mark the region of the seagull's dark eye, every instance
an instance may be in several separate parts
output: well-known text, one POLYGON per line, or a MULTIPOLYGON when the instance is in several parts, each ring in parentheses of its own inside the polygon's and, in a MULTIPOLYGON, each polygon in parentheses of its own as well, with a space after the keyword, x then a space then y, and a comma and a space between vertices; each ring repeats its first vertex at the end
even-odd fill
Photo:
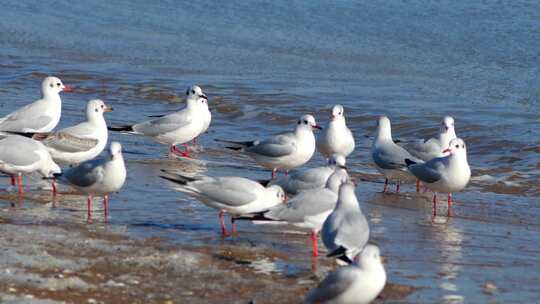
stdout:
POLYGON ((454 146, 457 148, 459 148, 459 144, 454 146))
POLYGON ((299 120, 297 124, 301 124, 301 120, 299 120))
POLYGON ((193 94, 195 94, 195 91, 193 90, 190 92, 193 94))
POLYGON ((104 105, 102 103, 101 108, 104 108, 104 105))
POLYGON ((95 112, 99 112, 99 109, 97 108, 96 107, 95 112))
POLYGON ((61 84, 60 83, 56 83, 57 86, 59 87, 61 84))
POLYGON ((53 82, 52 84, 51 82, 50 87, 53 88, 54 86, 53 82))
POLYGON ((464 145, 463 143, 462 148, 465 148, 465 144, 464 145))
POLYGON ((303 120, 304 125, 305 124, 308 124, 308 121, 307 120, 303 120))

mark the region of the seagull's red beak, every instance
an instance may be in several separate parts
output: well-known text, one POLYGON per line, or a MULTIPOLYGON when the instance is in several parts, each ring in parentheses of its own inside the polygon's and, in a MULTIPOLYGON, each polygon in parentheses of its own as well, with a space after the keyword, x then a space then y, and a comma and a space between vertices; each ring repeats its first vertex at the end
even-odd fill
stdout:
POLYGON ((72 89, 74 88, 68 85, 64 85, 64 87, 62 91, 65 92, 73 92, 74 89, 72 89))
POLYGON ((448 148, 444 150, 443 149, 442 153, 451 153, 451 149, 449 148, 448 148))
POLYGON ((207 95, 203 94, 201 95, 200 96, 200 97, 206 100, 208 100, 208 99, 207 95))
POLYGON ((316 124, 316 125, 311 126, 316 129, 322 130, 323 129, 320 125, 316 124))

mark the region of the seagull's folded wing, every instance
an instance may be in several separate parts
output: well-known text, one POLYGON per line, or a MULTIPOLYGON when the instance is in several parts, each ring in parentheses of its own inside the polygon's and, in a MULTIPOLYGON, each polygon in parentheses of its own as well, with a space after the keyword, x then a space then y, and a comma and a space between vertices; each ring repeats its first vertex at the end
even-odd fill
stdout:
POLYGON ((98 140, 93 138, 83 138, 71 135, 72 134, 61 132, 49 133, 51 134, 36 133, 33 138, 37 140, 41 140, 44 145, 51 149, 62 152, 74 153, 79 152, 84 152, 92 149, 98 144, 98 140))
POLYGON ((268 157, 281 157, 289 155, 293 153, 296 149, 296 142, 293 137, 289 134, 284 134, 282 135, 277 135, 272 137, 253 146, 246 149, 247 152, 256 154, 268 157))
POLYGON ((207 182, 205 180, 194 182, 190 185, 198 190, 200 195, 224 205, 236 207, 248 204, 256 200, 257 198, 255 191, 256 186, 263 187, 255 182, 249 183, 249 181, 242 178, 234 177, 220 177, 207 182))
POLYGON ((157 119, 144 122, 137 124, 133 126, 133 130, 138 133, 142 134, 146 136, 155 136, 175 131, 184 127, 188 125, 193 122, 193 117, 186 110, 181 112, 173 113, 157 119))

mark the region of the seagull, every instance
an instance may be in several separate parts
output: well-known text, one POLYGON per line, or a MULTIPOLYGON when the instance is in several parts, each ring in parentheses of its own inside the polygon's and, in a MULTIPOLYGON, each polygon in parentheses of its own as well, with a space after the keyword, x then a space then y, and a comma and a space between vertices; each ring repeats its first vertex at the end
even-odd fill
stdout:
POLYGON ((436 212, 437 192, 448 193, 448 215, 451 216, 452 193, 463 190, 470 180, 471 172, 467 159, 467 155, 465 142, 459 138, 455 138, 450 141, 449 146, 443 153, 449 153, 449 155, 436 158, 424 163, 417 163, 411 159, 406 159, 408 170, 421 181, 430 189, 434 192, 433 200, 434 212, 436 212))
POLYGON ((112 107, 105 104, 102 100, 95 99, 88 102, 86 108, 86 121, 70 127, 53 132, 45 133, 21 133, 26 136, 30 136, 34 139, 42 142, 47 148, 56 163, 66 165, 72 165, 81 163, 94 158, 100 154, 107 144, 108 134, 107 126, 104 118, 103 113, 113 111, 112 107))
POLYGON ((281 186, 287 193, 296 194, 302 191, 310 189, 324 188, 326 186, 328 178, 332 175, 337 168, 345 168, 346 162, 345 157, 339 154, 333 154, 329 160, 327 165, 308 169, 307 170, 294 172, 286 176, 282 176, 275 179, 263 182, 263 183, 276 184, 281 186))
POLYGON ((369 237, 369 228, 367 220, 362 212, 358 201, 355 194, 355 187, 353 183, 348 182, 341 185, 338 194, 338 201, 333 211, 326 219, 322 227, 321 235, 324 245, 329 250, 328 257, 335 257, 348 263, 351 263, 352 259, 361 251, 368 241, 369 237))
POLYGON ((280 204, 265 211, 255 214, 246 214, 234 219, 258 221, 274 221, 286 223, 293 225, 297 227, 311 230, 312 250, 312 254, 314 257, 318 256, 318 242, 317 235, 327 217, 333 210, 338 199, 338 191, 341 184, 348 181, 349 177, 345 167, 335 168, 335 172, 329 177, 325 188, 319 189, 309 189, 302 191, 287 202, 287 204, 280 204))
POLYGON ((50 132, 56 127, 60 119, 62 103, 59 92, 71 92, 72 88, 63 84, 59 78, 50 76, 43 80, 41 89, 42 93, 42 98, 15 111, 1 118, 0 119, 0 131, 23 132, 50 132))
POLYGON ((414 157, 403 148, 395 143, 392 138, 390 120, 385 116, 381 116, 378 121, 377 131, 371 150, 372 158, 376 166, 377 170, 381 172, 385 177, 385 183, 383 192, 387 192, 388 181, 392 179, 397 179, 396 193, 400 191, 400 182, 411 179, 411 174, 407 171, 407 167, 405 161, 407 158, 416 162, 422 162, 422 161, 414 157))
MULTIPOLYGON (((445 156, 442 151, 446 149, 449 145, 449 141, 457 137, 455 132, 454 123, 454 118, 450 116, 445 116, 442 123, 441 130, 439 134, 438 138, 431 138, 427 140, 418 140, 407 143, 404 147, 409 152, 414 156, 424 161, 428 161, 434 158, 439 157, 445 156)), ((420 187, 419 181, 417 181, 417 192, 419 191, 420 187)))
POLYGON ((335 105, 332 109, 328 126, 318 137, 317 142, 317 148, 326 159, 330 158, 332 154, 337 153, 346 157, 354 151, 355 145, 355 141, 351 130, 347 127, 344 115, 344 108, 340 105, 335 105))
POLYGON ((332 272, 312 291, 307 296, 304 303, 353 303, 366 304, 371 302, 378 296, 385 286, 387 278, 383 263, 384 259, 380 254, 379 248, 374 245, 367 245, 361 253, 355 257, 354 264, 342 267, 332 272))
POLYGON ((110 145, 110 149, 108 155, 97 159, 87 161, 60 174, 54 174, 59 182, 70 185, 80 192, 84 194, 88 195, 87 204, 88 220, 91 221, 92 200, 93 196, 104 196, 103 205, 106 218, 108 211, 109 195, 120 190, 125 182, 127 174, 122 153, 122 148, 119 142, 114 141, 110 145))
POLYGON ((121 131, 146 136, 151 138, 158 143, 170 145, 170 152, 184 157, 190 157, 187 147, 187 143, 199 135, 203 128, 204 122, 203 120, 202 103, 206 103, 208 98, 202 91, 200 87, 196 86, 191 86, 187 92, 186 107, 180 111, 169 114, 156 119, 143 122, 137 124, 118 127, 109 127, 108 129, 114 131, 121 131), (175 145, 184 143, 185 151, 180 151, 175 145))
MULTIPOLYGON (((201 110, 203 121, 203 125, 200 134, 201 134, 205 133, 208 129, 210 125, 212 117, 211 113, 209 109, 208 101, 206 100, 202 100, 201 106, 201 110)), ((196 141, 197 137, 196 136, 193 140, 196 145, 196 141)))
POLYGON ((262 141, 257 140, 253 141, 240 142, 223 140, 216 140, 222 142, 234 144, 237 146, 227 148, 244 152, 253 158, 258 163, 264 167, 272 170, 272 179, 276 178, 276 173, 278 169, 286 170, 286 175, 289 170, 301 166, 310 160, 315 150, 315 138, 313 134, 313 129, 323 129, 315 123, 315 118, 311 115, 303 115, 298 121, 294 132, 278 134, 262 141))
POLYGON ((0 140, 0 171, 11 175, 14 179, 17 177, 18 190, 21 195, 24 193, 22 175, 34 172, 38 172, 45 177, 52 177, 53 175, 61 172, 60 167, 55 163, 44 145, 39 142, 32 139, 17 135, 10 135, 0 140))
MULTIPOLYGON (((282 188, 276 185, 265 187, 259 183, 246 178, 230 176, 228 177, 211 177, 207 176, 191 177, 163 170, 167 174, 160 177, 179 185, 174 189, 185 193, 197 199, 209 207, 219 210, 219 219, 223 236, 228 236, 224 221, 224 213, 226 212, 232 215, 238 215, 254 213, 264 211, 285 201, 285 194, 282 188)), ((236 225, 232 218, 232 232, 236 234, 236 225)))

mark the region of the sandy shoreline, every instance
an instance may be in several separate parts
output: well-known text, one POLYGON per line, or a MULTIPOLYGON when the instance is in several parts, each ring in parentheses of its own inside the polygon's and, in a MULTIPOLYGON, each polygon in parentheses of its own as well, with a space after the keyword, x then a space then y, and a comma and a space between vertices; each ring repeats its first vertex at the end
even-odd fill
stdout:
MULTIPOLYGON (((164 243, 158 238, 134 239, 102 223, 90 224, 66 223, 60 224, 44 222, 36 223, 31 219, 33 210, 43 208, 30 206, 25 210, 6 206, 0 210, 1 255, 2 271, 0 275, 0 300, 9 303, 21 302, 44 303, 60 302, 71 303, 213 303, 291 303, 300 302, 303 297, 330 268, 330 261, 319 261, 319 271, 315 273, 303 271, 295 274, 265 272, 249 265, 261 260, 280 260, 287 261, 288 257, 284 254, 267 247, 254 244, 245 247, 246 240, 239 238, 240 247, 228 241, 217 247, 188 247, 172 246, 164 243)), ((387 299, 401 298, 414 290, 403 285, 390 284, 381 297, 387 299)))

